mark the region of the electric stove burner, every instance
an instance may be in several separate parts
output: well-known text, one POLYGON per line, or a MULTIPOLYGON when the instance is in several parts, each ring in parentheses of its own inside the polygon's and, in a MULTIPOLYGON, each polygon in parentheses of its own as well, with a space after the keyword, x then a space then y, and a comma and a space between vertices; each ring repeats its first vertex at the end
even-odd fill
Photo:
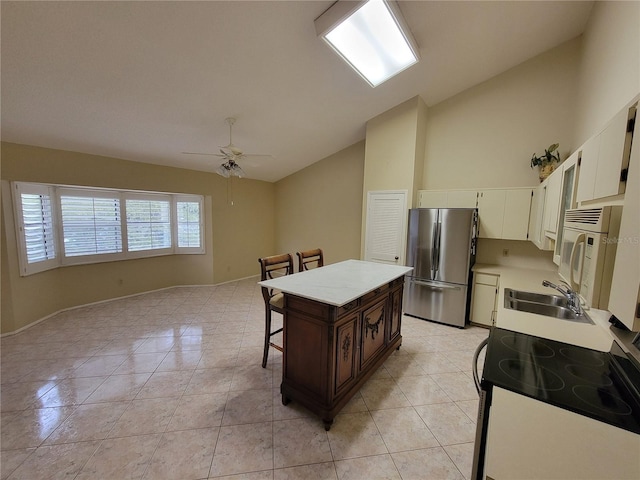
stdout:
POLYGON ((526 386, 534 388, 535 390, 544 392, 561 390, 566 386, 561 377, 549 369, 530 362, 512 358, 500 360, 499 365, 500 370, 512 379, 526 386))
POLYGON ((603 366, 605 363, 600 352, 572 347, 566 347, 558 349, 561 355, 570 360, 579 364, 593 366, 603 366))
POLYGON ((580 365, 570 364, 565 366, 565 370, 571 375, 591 385, 600 386, 611 386, 613 382, 606 372, 601 369, 594 369, 580 365))
POLYGON ((572 388, 572 390, 576 396, 591 408, 602 411, 619 415, 629 415, 633 412, 631 406, 622 399, 615 395, 603 389, 591 386, 583 385, 577 385, 572 388))
POLYGON ((516 352, 529 354, 533 357, 548 358, 553 357, 555 353, 552 348, 540 339, 531 337, 525 338, 519 335, 514 334, 512 335, 505 335, 501 337, 500 342, 508 348, 516 352))

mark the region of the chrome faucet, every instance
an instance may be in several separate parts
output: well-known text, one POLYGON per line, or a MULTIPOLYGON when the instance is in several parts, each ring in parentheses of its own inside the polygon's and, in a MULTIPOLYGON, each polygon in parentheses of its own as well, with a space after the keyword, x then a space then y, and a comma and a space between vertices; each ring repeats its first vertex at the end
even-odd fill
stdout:
POLYGON ((581 306, 580 298, 578 293, 570 288, 568 285, 557 285, 547 280, 543 280, 542 284, 543 286, 552 288, 556 290, 566 297, 568 301, 568 307, 578 316, 583 314, 583 310, 581 306))

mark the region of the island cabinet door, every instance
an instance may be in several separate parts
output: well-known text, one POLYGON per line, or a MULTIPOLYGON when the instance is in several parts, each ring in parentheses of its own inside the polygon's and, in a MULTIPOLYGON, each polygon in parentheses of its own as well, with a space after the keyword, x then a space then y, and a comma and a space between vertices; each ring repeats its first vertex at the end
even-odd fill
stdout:
POLYGON ((386 344, 385 339, 385 333, 387 321, 388 296, 385 295, 381 300, 363 311, 362 316, 360 336, 361 340, 360 367, 363 370, 371 360, 375 358, 377 354, 383 350, 386 344))
POLYGON ((334 396, 337 396, 355 380, 357 376, 357 345, 358 321, 359 317, 357 313, 340 323, 336 328, 335 338, 336 340, 334 351, 335 357, 334 362, 336 370, 334 378, 335 379, 334 396))
POLYGON ((401 328, 402 306, 402 295, 403 291, 402 287, 401 287, 394 290, 391 294, 390 298, 391 304, 390 311, 391 315, 391 319, 389 323, 388 343, 394 340, 400 333, 401 328))

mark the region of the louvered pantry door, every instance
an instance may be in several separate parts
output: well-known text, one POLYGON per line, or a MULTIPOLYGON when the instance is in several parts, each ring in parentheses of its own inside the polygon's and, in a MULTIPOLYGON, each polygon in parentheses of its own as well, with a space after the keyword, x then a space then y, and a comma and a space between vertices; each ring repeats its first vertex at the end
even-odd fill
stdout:
POLYGON ((405 265, 406 233, 408 212, 407 207, 407 190, 402 191, 372 191, 367 194, 367 215, 366 222, 365 251, 364 260, 399 265, 405 265))

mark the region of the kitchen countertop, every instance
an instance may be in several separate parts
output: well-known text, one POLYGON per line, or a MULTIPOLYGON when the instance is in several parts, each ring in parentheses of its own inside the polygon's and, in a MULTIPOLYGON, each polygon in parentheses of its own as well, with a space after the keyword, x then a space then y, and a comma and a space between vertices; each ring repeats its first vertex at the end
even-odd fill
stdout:
POLYGON ((558 294, 554 289, 542 286, 542 280, 548 280, 556 285, 562 282, 557 272, 546 270, 527 269, 505 266, 482 264, 476 264, 473 268, 473 272, 500 275, 497 307, 496 326, 502 328, 601 351, 609 351, 613 339, 608 321, 610 313, 606 311, 594 309, 587 310, 587 314, 596 324, 589 324, 553 318, 505 308, 504 303, 504 288, 547 294, 558 294))
MULTIPOLYGON (((634 456, 630 461, 629 452, 637 452, 640 448, 640 435, 570 411, 500 388, 494 388, 487 459, 485 474, 497 478, 514 478, 514 472, 523 479, 560 478, 600 478, 604 479, 639 478, 640 462, 634 456)), ((586 312, 595 324, 583 324, 504 308, 504 289, 509 288, 533 292, 553 294, 553 289, 542 286, 542 280, 548 280, 556 284, 561 282, 558 272, 481 264, 475 264, 473 272, 500 275, 496 323, 497 327, 606 352, 610 350, 615 335, 608 320, 611 314, 604 310, 590 309, 586 312)))
POLYGON ((413 267, 398 266, 358 260, 347 260, 341 262, 290 275, 280 277, 269 280, 257 282, 262 286, 276 289, 286 293, 336 306, 342 306, 383 285, 411 271, 413 267))

